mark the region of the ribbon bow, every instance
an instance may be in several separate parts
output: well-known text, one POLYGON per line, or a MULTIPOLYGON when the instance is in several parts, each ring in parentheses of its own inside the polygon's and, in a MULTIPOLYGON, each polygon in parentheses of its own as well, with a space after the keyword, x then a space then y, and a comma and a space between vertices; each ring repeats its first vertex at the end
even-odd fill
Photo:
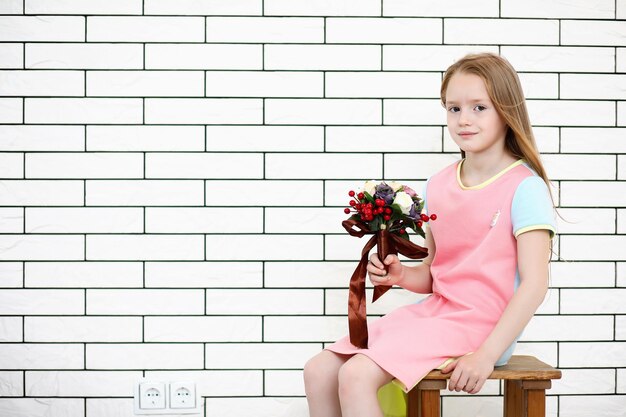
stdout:
MULTIPOLYGON (((429 250, 391 233, 386 229, 371 231, 366 223, 353 219, 343 220, 342 225, 350 235, 360 238, 366 234, 374 234, 362 249, 361 259, 350 280, 348 305, 348 315, 350 342, 358 348, 368 348, 368 334, 366 316, 365 277, 367 272, 368 256, 370 250, 376 245, 379 259, 384 260, 388 254, 401 254, 411 259, 419 259, 427 256, 429 250), (352 229, 356 225, 360 230, 352 229)), ((374 289, 373 303, 392 287, 385 285, 377 285, 374 289)))

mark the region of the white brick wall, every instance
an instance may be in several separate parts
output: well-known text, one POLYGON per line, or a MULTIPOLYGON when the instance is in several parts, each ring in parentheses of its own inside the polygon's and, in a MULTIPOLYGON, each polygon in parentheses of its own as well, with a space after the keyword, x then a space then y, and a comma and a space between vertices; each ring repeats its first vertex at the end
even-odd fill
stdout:
MULTIPOLYGON (((546 403, 549 417, 623 417, 626 406, 626 20, 626 1, 501 0, 429 2, 422 0, 355 0, 336 2, 317 0, 0 0, 0 416, 132 417, 133 384, 140 378, 195 380, 208 416, 307 417, 301 369, 308 358, 346 332, 347 284, 364 241, 348 236, 340 226, 348 190, 371 178, 405 181, 419 191, 427 177, 459 157, 437 97, 443 70, 467 52, 500 52, 519 72, 539 146, 562 213, 549 295, 523 335, 515 353, 533 355, 562 369, 564 379, 554 382, 546 403)), ((478 396, 444 393, 443 416, 501 416, 501 385, 490 380, 478 396)), ((372 319, 422 296, 395 288, 368 310, 372 319)))

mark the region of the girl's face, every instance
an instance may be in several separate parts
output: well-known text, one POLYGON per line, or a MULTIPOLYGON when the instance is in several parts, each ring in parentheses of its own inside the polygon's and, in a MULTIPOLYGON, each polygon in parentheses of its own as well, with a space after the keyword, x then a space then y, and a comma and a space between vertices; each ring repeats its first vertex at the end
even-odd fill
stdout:
POLYGON ((460 149, 468 153, 480 153, 494 151, 498 152, 504 149, 507 126, 496 110, 494 105, 489 98, 484 82, 480 77, 474 74, 462 73, 457 73, 450 79, 446 92, 447 125, 451 136, 460 149))

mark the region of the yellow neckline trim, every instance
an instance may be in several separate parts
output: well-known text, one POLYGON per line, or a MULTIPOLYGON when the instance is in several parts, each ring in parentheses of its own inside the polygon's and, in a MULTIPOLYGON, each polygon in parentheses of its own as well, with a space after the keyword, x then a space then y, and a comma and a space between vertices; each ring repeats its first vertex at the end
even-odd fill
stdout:
POLYGON ((461 172, 461 166, 465 159, 466 158, 462 158, 457 165, 457 181, 459 185, 462 189, 469 190, 481 189, 493 182, 501 176, 510 170, 524 162, 524 159, 519 159, 508 166, 490 178, 479 184, 472 186, 466 186, 462 183, 460 174, 461 172))

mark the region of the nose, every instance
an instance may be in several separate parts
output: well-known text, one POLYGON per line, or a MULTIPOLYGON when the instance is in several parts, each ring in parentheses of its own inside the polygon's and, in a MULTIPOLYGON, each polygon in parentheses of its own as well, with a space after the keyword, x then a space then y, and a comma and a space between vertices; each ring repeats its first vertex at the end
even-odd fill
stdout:
POLYGON ((461 110, 459 112, 459 124, 462 125, 467 125, 471 124, 471 121, 469 112, 461 110))

